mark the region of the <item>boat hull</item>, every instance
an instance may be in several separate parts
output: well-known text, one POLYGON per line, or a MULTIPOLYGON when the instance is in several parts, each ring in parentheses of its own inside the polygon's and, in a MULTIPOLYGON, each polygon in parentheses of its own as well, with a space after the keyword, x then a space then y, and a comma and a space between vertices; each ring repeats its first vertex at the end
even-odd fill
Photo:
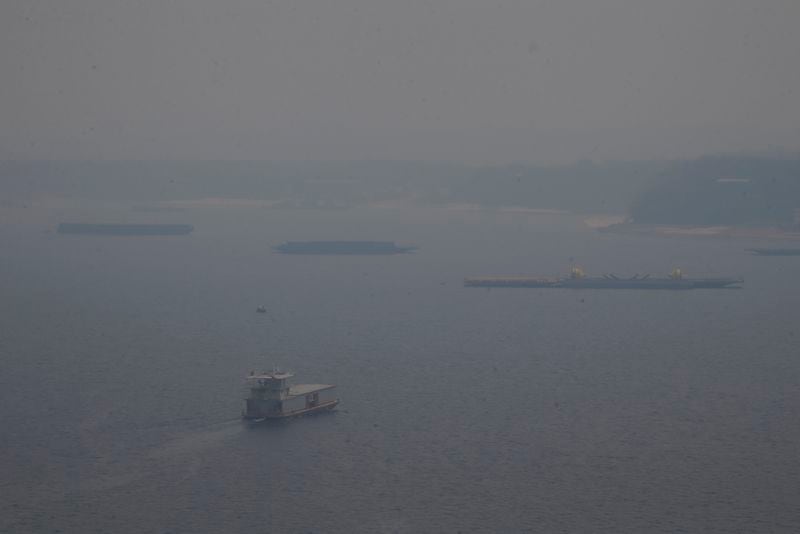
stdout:
POLYGON ((334 400, 322 403, 316 406, 279 414, 253 416, 243 415, 243 420, 253 423, 278 420, 282 420, 300 417, 333 410, 340 403, 339 399, 334 400))
POLYGON ((692 279, 650 278, 627 279, 613 278, 596 278, 562 279, 557 280, 537 278, 515 277, 485 277, 483 278, 468 278, 464 280, 464 286, 469 287, 543 288, 586 289, 627 289, 650 290, 676 290, 736 288, 743 281, 729 278, 696 278, 692 279))

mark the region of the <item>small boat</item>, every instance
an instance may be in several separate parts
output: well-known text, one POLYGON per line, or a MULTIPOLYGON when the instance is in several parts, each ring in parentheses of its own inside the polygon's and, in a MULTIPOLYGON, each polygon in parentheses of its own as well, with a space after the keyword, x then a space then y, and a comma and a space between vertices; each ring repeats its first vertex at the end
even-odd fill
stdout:
POLYGON ((336 396, 335 385, 323 384, 309 384, 291 385, 290 380, 294 375, 288 372, 282 372, 276 369, 270 372, 256 373, 252 372, 246 378, 249 394, 245 401, 245 408, 242 415, 244 420, 255 423, 270 420, 297 417, 334 409, 340 401, 336 396))
POLYGON ((259 313, 266 313, 267 310, 265 306, 261 305, 256 308, 256 312, 259 313))

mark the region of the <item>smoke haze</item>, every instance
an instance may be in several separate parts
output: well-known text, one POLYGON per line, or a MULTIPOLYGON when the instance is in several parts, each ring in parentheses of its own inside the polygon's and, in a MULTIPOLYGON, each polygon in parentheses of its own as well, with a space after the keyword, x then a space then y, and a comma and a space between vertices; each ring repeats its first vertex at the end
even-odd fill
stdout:
POLYGON ((116 0, 8 1, 1 6, 0 159, 121 159, 442 160, 482 163, 510 161, 565 162, 586 159, 692 158, 705 153, 784 147, 795 150, 799 144, 800 108, 797 104, 800 6, 796 1, 682 0, 667 2, 623 0, 382 2, 359 0, 290 2, 185 0, 128 2, 116 0))

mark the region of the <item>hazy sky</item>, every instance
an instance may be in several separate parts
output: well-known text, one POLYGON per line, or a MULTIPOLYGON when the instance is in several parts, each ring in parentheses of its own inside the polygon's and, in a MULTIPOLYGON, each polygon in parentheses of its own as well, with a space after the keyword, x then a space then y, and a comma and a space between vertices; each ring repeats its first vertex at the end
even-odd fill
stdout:
POLYGON ((800 0, 392 0, 1 0, 0 13, 0 158, 140 159, 169 158, 275 159, 416 159, 476 162, 531 161, 548 162, 612 158, 689 157, 708 152, 763 149, 771 145, 800 149, 800 0))

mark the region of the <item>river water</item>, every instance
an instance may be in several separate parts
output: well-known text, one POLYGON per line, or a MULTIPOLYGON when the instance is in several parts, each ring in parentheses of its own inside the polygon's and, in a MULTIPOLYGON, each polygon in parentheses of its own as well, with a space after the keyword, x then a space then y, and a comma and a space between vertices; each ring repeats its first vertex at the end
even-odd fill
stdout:
POLYGON ((192 236, 124 238, 56 235, 54 224, 71 216, 69 210, 0 227, 0 358, 0 448, 0 531, 153 533, 206 532, 794 532, 800 531, 800 388, 797 311, 800 307, 800 258, 749 257, 742 249, 764 243, 731 239, 634 237, 593 232, 570 214, 429 209, 273 210, 231 206, 195 208, 161 217, 196 225, 192 236), (561 274, 574 262, 592 274, 666 273, 678 265, 689 275, 743 276, 742 290, 631 291, 463 288, 463 276, 497 274, 561 274), (337 412, 284 423, 248 427, 239 420, 245 373, 275 365, 295 371, 298 382, 335 382, 342 402, 337 412), (420 245, 415 254, 371 257, 288 256, 270 253, 270 244, 303 239, 379 239, 420 245))

